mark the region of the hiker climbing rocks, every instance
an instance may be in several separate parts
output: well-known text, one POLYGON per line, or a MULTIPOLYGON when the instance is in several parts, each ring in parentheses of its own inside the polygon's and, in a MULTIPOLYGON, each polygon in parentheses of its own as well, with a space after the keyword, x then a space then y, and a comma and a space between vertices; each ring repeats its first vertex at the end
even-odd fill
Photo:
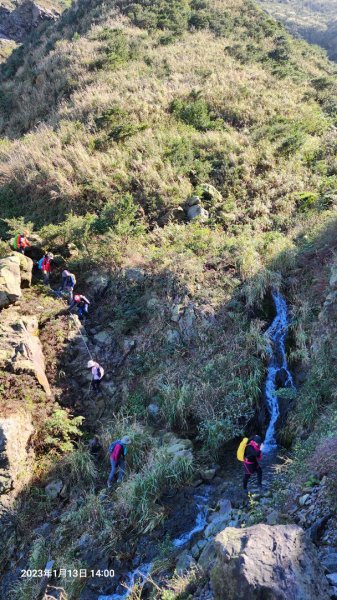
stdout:
POLYGON ((37 262, 37 268, 40 270, 42 270, 42 265, 44 261, 47 257, 47 253, 45 253, 37 262))
POLYGON ((90 303, 90 301, 84 296, 79 294, 75 294, 69 307, 69 310, 71 310, 75 307, 77 307, 78 316, 80 320, 81 321, 85 321, 85 319, 88 314, 88 307, 90 303))
POLYGON ((72 302, 73 298, 73 291, 76 284, 76 279, 75 275, 67 270, 63 270, 62 273, 62 279, 60 291, 67 293, 69 298, 69 302, 72 302))
POLYGON ((96 362, 92 360, 89 360, 86 367, 91 369, 92 379, 92 385, 93 391, 98 392, 99 392, 100 388, 100 383, 104 375, 104 369, 96 362))
POLYGON ((42 262, 41 263, 41 268, 43 275, 43 281, 45 285, 49 285, 49 282, 51 270, 51 262, 55 256, 51 253, 47 253, 43 258, 42 262))
POLYGON ((28 239, 27 238, 28 233, 27 231, 23 233, 20 233, 14 238, 13 243, 13 248, 23 254, 25 254, 25 248, 30 247, 30 243, 28 239))
POLYGON ((251 476, 255 473, 257 474, 258 485, 261 489, 262 485, 262 469, 260 465, 260 461, 262 460, 262 452, 263 446, 261 437, 258 435, 254 435, 248 442, 245 447, 244 452, 243 466, 244 468, 243 489, 247 490, 248 482, 251 476))
POLYGON ((121 440, 118 440, 112 443, 109 448, 109 452, 111 467, 111 469, 106 487, 111 488, 115 473, 118 467, 118 482, 122 481, 125 471, 125 457, 127 453, 128 448, 127 448, 131 441, 128 436, 124 436, 121 440))

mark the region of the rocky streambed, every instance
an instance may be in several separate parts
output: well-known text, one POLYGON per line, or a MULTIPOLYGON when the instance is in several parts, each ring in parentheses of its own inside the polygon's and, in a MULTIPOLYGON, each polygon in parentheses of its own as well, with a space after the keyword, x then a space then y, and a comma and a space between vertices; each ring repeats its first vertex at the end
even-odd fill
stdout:
MULTIPOLYGON (((167 516, 162 526, 141 539, 133 558, 124 572, 119 572, 114 580, 103 583, 99 578, 91 580, 80 596, 81 600, 121 600, 129 596, 132 585, 138 583, 145 599, 153 588, 153 581, 163 586, 174 570, 181 577, 192 569, 203 574, 191 597, 205 600, 214 598, 236 600, 243 594, 262 600, 266 597, 307 600, 315 598, 325 600, 334 596, 335 567, 337 554, 333 546, 322 546, 318 552, 316 544, 320 544, 324 535, 326 524, 315 522, 313 527, 305 521, 305 529, 296 523, 303 513, 303 503, 309 500, 300 495, 295 498, 296 509, 292 515, 282 513, 275 508, 275 499, 272 482, 274 474, 272 461, 267 459, 264 466, 266 477, 266 490, 261 494, 253 484, 249 498, 241 490, 241 468, 231 460, 226 468, 215 466, 200 473, 193 485, 162 499, 167 516), (171 565, 158 574, 158 561, 162 560, 163 546, 166 539, 168 543, 167 549, 171 565)), ((323 491, 324 480, 310 492, 313 504, 316 495, 323 491)))
MULTIPOLYGON (((164 586, 174 571, 182 576, 192 568, 201 575, 193 589, 192 597, 200 600, 244 597, 317 600, 337 597, 337 542, 331 519, 324 503, 326 483, 324 477, 302 490, 297 490, 286 513, 278 510, 276 480, 282 487, 282 474, 275 475, 274 468, 278 461, 276 448, 266 455, 263 462, 264 476, 264 493, 252 487, 248 499, 241 489, 242 467, 235 459, 236 443, 224 449, 219 465, 211 464, 200 469, 192 483, 182 490, 172 489, 158 501, 163 517, 162 524, 132 544, 127 540, 121 550, 124 559, 109 556, 108 552, 95 546, 95 540, 85 535, 77 543, 77 557, 94 569, 115 569, 115 578, 90 577, 79 595, 79 600, 121 600, 127 597, 132 586, 138 582, 144 598, 149 595, 154 585, 164 586)), ((45 373, 44 357, 37 333, 37 322, 34 314, 25 314, 16 303, 20 301, 23 288, 30 285, 32 262, 17 255, 0 261, 0 298, 3 309, 0 329, 3 368, 10 373, 30 378, 47 397, 51 392, 45 373)), ((1 455, 3 507, 9 513, 11 503, 20 489, 19 481, 22 471, 29 473, 31 457, 29 440, 32 433, 32 425, 19 423, 16 429, 2 422, 1 455), (20 462, 19 474, 13 467, 20 462)), ((106 344, 101 335, 97 341, 78 324, 69 331, 69 355, 74 375, 74 386, 84 386, 88 376, 83 369, 85 362, 85 344, 106 344)), ((59 507, 53 510, 48 521, 42 523, 31 533, 34 539, 50 538, 62 515, 70 496, 64 481, 48 481, 44 493, 53 500, 61 499, 59 507)), ((182 440, 173 434, 163 432, 161 442, 174 452, 193 454, 197 462, 205 464, 205 458, 199 461, 198 451, 190 440, 182 440)), ((21 564, 27 566, 24 551, 13 547, 8 555, 8 575, 21 564)), ((116 385, 108 380, 104 384, 104 395, 115 397, 116 385)), ((133 348, 129 343, 123 354, 115 357, 117 366, 133 348)), ((280 339, 284 347, 284 321, 280 319, 280 339)), ((97 490, 102 503, 108 503, 112 500, 97 490)), ((105 408, 98 403, 93 419, 105 408)), ((93 411, 93 403, 88 398, 88 413, 93 411)), ((279 368, 284 368, 283 353, 279 368)), ((8 417, 13 421, 13 406, 8 417)))

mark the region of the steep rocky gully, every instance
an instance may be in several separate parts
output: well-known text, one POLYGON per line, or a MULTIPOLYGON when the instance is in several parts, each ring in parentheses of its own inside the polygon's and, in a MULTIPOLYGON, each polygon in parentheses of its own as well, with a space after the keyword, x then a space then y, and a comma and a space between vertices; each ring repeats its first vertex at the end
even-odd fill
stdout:
MULTIPOLYGON (((294 499, 287 515, 282 513, 275 506, 273 474, 278 469, 278 485, 282 485, 282 464, 287 457, 276 445, 276 426, 279 416, 277 387, 295 387, 287 364, 285 349, 288 320, 286 301, 276 290, 273 294, 275 314, 267 333, 270 344, 265 391, 268 413, 263 493, 257 491, 253 483, 248 500, 241 489, 242 470, 235 458, 236 441, 227 447, 224 461, 199 470, 188 486, 178 489, 173 486, 159 501, 166 518, 152 531, 135 540, 127 540, 119 558, 111 558, 107 549, 98 548, 93 537, 84 534, 78 544, 78 557, 93 570, 115 571, 115 577, 88 577, 76 596, 82 600, 120 600, 132 595, 131 588, 136 584, 141 597, 161 597, 160 586, 175 572, 182 576, 191 569, 199 574, 191 584, 189 597, 204 599, 272 598, 301 600, 337 598, 337 549, 328 525, 329 515, 323 513, 320 501, 325 479, 314 482, 294 499), (171 539, 170 558, 157 577, 155 566, 159 546, 167 539, 171 539)), ((48 338, 48 312, 39 284, 30 289, 33 261, 16 253, 0 261, 0 361, 5 376, 1 391, 0 446, 0 496, 2 571, 0 598, 18 597, 11 591, 22 570, 29 568, 28 548, 21 542, 16 503, 34 473, 34 450, 31 441, 41 416, 36 410, 41 393, 47 399, 46 406, 59 401, 85 417, 85 426, 92 435, 97 423, 111 406, 117 390, 113 375, 128 358, 138 340, 130 338, 125 340, 123 352, 112 351, 109 330, 100 330, 96 318, 86 330, 75 316, 71 317, 60 300, 50 296, 47 303, 59 306, 58 316, 67 340, 67 363, 73 379, 67 383, 60 377, 53 353, 59 341, 48 338), (112 367, 103 384, 103 393, 95 401, 87 391, 90 384, 85 366, 90 353, 112 367)), ((70 500, 76 498, 76 490, 69 490, 66 478, 51 479, 40 493, 52 499, 59 498, 60 504, 45 519, 34 522, 33 538, 51 538, 70 500)), ((197 449, 191 439, 184 439, 154 426, 153 435, 174 455, 191 457, 197 449)), ((34 598, 66 598, 56 579, 42 577, 34 598)), ((99 299, 109 286, 109 278, 95 274, 87 283, 92 298, 99 299)), ((102 484, 95 490, 102 504, 112 502, 102 484)), ((50 564, 58 568, 58 556, 49 556, 50 564)), ((151 407, 154 424, 156 417, 156 405, 151 407)))

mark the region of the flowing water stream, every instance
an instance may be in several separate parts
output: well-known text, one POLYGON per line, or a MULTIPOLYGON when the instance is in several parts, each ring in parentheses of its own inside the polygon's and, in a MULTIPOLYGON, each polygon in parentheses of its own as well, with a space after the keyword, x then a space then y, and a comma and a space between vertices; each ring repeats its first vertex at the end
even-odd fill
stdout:
POLYGON ((274 291, 272 295, 276 311, 276 315, 270 326, 266 332, 266 336, 269 341, 267 376, 265 386, 265 397, 270 416, 270 420, 265 437, 264 446, 264 452, 269 452, 277 447, 275 435, 275 430, 277 421, 280 414, 278 396, 277 398, 278 377, 282 376, 282 383, 283 387, 294 388, 293 378, 289 370, 287 360, 285 348, 285 342, 289 326, 287 306, 285 299, 280 292, 274 291))
POLYGON ((209 510, 209 498, 211 493, 211 489, 212 488, 208 487, 203 494, 195 494, 194 498, 197 511, 194 527, 177 538, 173 540, 173 546, 177 548, 184 546, 187 542, 191 540, 194 535, 204 529, 207 523, 207 518, 209 510))
MULTIPOLYGON (((204 529, 207 523, 207 518, 209 511, 209 501, 212 490, 211 486, 206 486, 201 493, 197 491, 193 496, 193 501, 196 511, 194 523, 192 528, 182 532, 179 536, 172 541, 173 547, 178 548, 185 546, 193 537, 196 534, 204 529)), ((99 595, 97 600, 126 600, 130 594, 131 589, 135 583, 144 583, 147 579, 151 571, 152 565, 150 562, 142 565, 126 575, 124 584, 125 588, 125 591, 108 595, 99 595)))
MULTIPOLYGON (((273 460, 273 451, 277 446, 275 436, 275 428, 280 413, 277 392, 279 380, 281 376, 283 387, 294 387, 293 379, 288 367, 285 349, 285 342, 289 325, 286 301, 280 293, 276 291, 272 293, 276 314, 270 326, 265 334, 269 343, 267 376, 265 386, 265 396, 270 416, 270 420, 264 441, 264 452, 269 455, 269 460, 273 460)), ((194 535, 203 530, 207 522, 210 499, 212 495, 212 486, 205 486, 203 490, 196 491, 192 498, 195 509, 194 525, 186 531, 178 532, 178 536, 173 541, 173 547, 178 548, 183 547, 192 539, 194 535)), ((97 600, 126 600, 130 594, 132 587, 136 582, 145 583, 151 571, 152 565, 150 562, 140 566, 126 575, 124 581, 125 589, 120 593, 114 593, 110 595, 99 595, 97 600)), ((230 469, 230 476, 233 475, 233 469, 230 469)), ((234 472, 238 472, 235 464, 234 472)))

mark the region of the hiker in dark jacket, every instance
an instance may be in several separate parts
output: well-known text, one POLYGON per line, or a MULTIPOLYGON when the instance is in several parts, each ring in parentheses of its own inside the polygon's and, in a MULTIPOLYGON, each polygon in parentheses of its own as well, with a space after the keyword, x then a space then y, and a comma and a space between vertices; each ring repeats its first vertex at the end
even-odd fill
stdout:
POLYGON ((250 440, 247 445, 245 449, 243 466, 245 472, 243 480, 243 489, 247 490, 248 482, 251 476, 255 473, 257 474, 258 485, 261 489, 262 485, 262 469, 260 465, 260 461, 262 460, 262 438, 258 435, 254 435, 250 440))
POLYGON ((74 274, 65 269, 65 270, 62 271, 62 275, 61 286, 60 291, 64 291, 68 294, 69 302, 70 304, 73 300, 73 294, 74 288, 76 284, 76 278, 74 274))
POLYGON ((125 457, 127 453, 127 447, 130 443, 131 439, 127 436, 125 436, 120 440, 118 440, 112 443, 109 448, 109 452, 111 467, 111 469, 106 487, 111 488, 112 484, 115 474, 117 468, 119 469, 118 474, 118 482, 122 481, 125 471, 125 457))
POLYGON ((84 322, 88 314, 88 308, 90 303, 88 299, 84 296, 80 294, 75 294, 72 301, 69 306, 69 308, 70 312, 75 306, 77 309, 77 311, 79 319, 84 322))

